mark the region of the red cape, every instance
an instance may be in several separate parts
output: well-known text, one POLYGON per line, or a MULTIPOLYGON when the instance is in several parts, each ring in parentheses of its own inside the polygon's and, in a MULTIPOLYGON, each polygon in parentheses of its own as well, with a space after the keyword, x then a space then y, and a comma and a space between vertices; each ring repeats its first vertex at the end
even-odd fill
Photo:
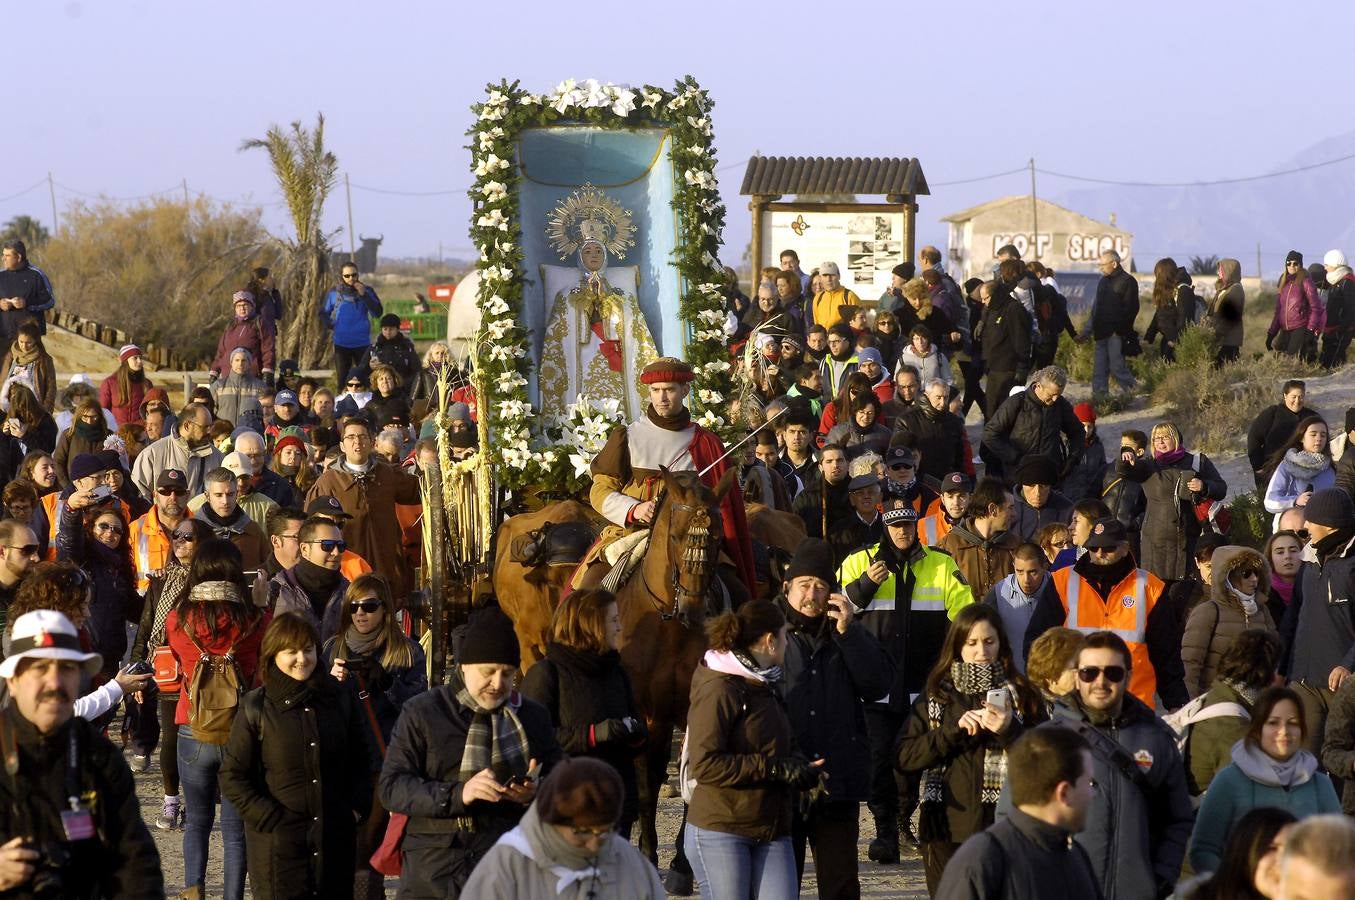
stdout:
MULTIPOLYGON (((750 538, 740 486, 737 480, 721 501, 722 525, 725 548, 734 562, 750 596, 756 596, 756 577, 750 538)), ((696 472, 701 472, 725 454, 725 448, 718 436, 698 425, 694 425, 694 433, 690 453, 696 472)), ((700 480, 713 490, 730 465, 730 459, 726 458, 713 466, 700 480)))

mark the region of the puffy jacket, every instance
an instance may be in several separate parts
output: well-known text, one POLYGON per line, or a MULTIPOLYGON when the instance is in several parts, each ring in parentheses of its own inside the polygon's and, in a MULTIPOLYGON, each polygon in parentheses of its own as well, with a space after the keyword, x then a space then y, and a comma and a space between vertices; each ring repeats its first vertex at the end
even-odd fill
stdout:
POLYGON ((1291 411, 1281 402, 1262 410, 1249 426, 1247 438, 1247 453, 1252 470, 1258 472, 1265 469, 1269 460, 1288 440, 1302 419, 1319 414, 1315 411, 1304 406, 1296 413, 1291 411))
POLYGON ((1285 671, 1291 681, 1300 681, 1325 689, 1332 669, 1338 665, 1355 671, 1355 604, 1349 600, 1355 596, 1355 531, 1343 528, 1330 537, 1338 545, 1326 551, 1319 550, 1319 562, 1303 564, 1281 628, 1281 636, 1288 650, 1289 663, 1285 671))
POLYGON ((932 345, 931 350, 924 356, 918 355, 910 344, 901 349, 895 371, 904 365, 911 366, 919 372, 920 384, 924 386, 932 380, 938 379, 949 385, 953 382, 952 370, 946 356, 941 353, 936 344, 932 345))
POLYGON ((1286 456, 1280 462, 1272 474, 1264 498, 1264 507, 1269 512, 1278 514, 1296 505, 1297 498, 1304 492, 1319 491, 1336 486, 1336 472, 1328 459, 1327 467, 1316 470, 1301 467, 1286 456))
POLYGON ((1215 549, 1212 559, 1211 593, 1208 601, 1197 604, 1187 618, 1181 645, 1181 657, 1185 671, 1186 687, 1192 699, 1204 692, 1214 683, 1219 661, 1238 635, 1247 628, 1262 628, 1278 634, 1278 629, 1269 612, 1262 591, 1269 583, 1270 569, 1261 554, 1251 548, 1236 546, 1228 546, 1215 549), (1257 610, 1250 615, 1246 613, 1239 598, 1228 589, 1228 576, 1248 564, 1262 572, 1256 600, 1257 610))
POLYGON ((895 430, 907 432, 916 438, 918 449, 921 453, 921 474, 939 480, 952 471, 964 471, 972 465, 970 454, 966 452, 966 437, 964 420, 948 410, 936 410, 923 396, 918 402, 908 407, 895 424, 895 430))
POLYGON ((1138 284, 1134 277, 1118 265, 1114 272, 1101 278, 1098 282, 1089 318, 1083 331, 1099 342, 1113 336, 1126 337, 1134 328, 1134 323, 1139 311, 1140 305, 1138 284))
MULTIPOLYGON (((1172 730, 1132 695, 1126 695, 1120 717, 1101 727, 1092 724, 1075 694, 1054 705, 1052 720, 1039 727, 1065 727, 1084 735, 1092 746, 1094 776, 1098 787, 1097 800, 1091 805, 1085 829, 1074 838, 1087 851, 1106 900, 1154 900, 1167 896, 1178 879, 1194 817, 1183 765, 1172 730), (1126 773, 1135 770, 1144 777, 1144 788, 1126 773), (1132 770, 1122 762, 1127 758, 1132 770)), ((1002 809, 1011 810, 1009 793, 1004 787, 1002 809)))
POLYGON ((1003 401, 993 416, 984 426, 982 442, 999 461, 1003 472, 1013 473, 1022 458, 1034 454, 1043 454, 1053 460, 1058 467, 1061 479, 1071 472, 1081 458, 1085 441, 1085 430, 1067 399, 1061 396, 1050 406, 1039 400, 1033 389, 1028 389, 1003 401))
POLYGON ((256 314, 244 319, 234 319, 219 338, 217 351, 211 366, 213 378, 231 371, 230 358, 236 348, 248 349, 253 357, 249 374, 256 376, 274 371, 276 335, 271 321, 266 321, 256 314))
POLYGON ((318 315, 331 332, 334 345, 348 349, 360 349, 368 347, 371 342, 371 321, 380 318, 383 313, 383 307, 374 289, 369 285, 365 285, 365 292, 361 295, 338 288, 330 289, 325 295, 318 315))
POLYGON ((380 333, 369 347, 366 357, 361 364, 368 372, 380 364, 393 368, 402 381, 402 392, 408 395, 421 368, 420 358, 413 342, 407 335, 401 333, 389 341, 380 333))
POLYGON ((213 381, 210 387, 217 404, 216 413, 217 418, 231 422, 238 426, 247 426, 256 431, 261 431, 263 423, 263 415, 260 397, 266 388, 265 382, 249 374, 239 375, 227 370, 227 374, 213 381))
MULTIPOLYGON (((1209 786, 1216 774, 1231 762, 1231 747, 1244 737, 1249 727, 1249 717, 1219 716, 1198 722, 1190 726, 1185 753, 1190 792, 1195 796, 1202 794, 1209 786)), ((1235 703, 1250 713, 1253 704, 1232 686, 1221 680, 1215 680, 1206 695, 1205 707, 1221 703, 1235 703)))
POLYGON ((1162 463, 1145 455, 1128 464, 1121 458, 1115 467, 1118 475, 1142 485, 1147 507, 1141 530, 1141 565, 1165 582, 1182 579, 1192 566, 1195 542, 1201 532, 1193 506, 1205 499, 1223 500, 1228 487, 1212 462, 1204 453, 1188 454, 1170 463, 1162 463), (1204 491, 1194 493, 1187 486, 1197 475, 1203 483, 1204 491))
POLYGON ((155 386, 148 378, 138 381, 129 381, 129 396, 125 404, 117 404, 117 374, 115 373, 106 377, 101 383, 99 393, 99 401, 102 407, 111 411, 119 426, 141 421, 141 407, 144 401, 146 392, 155 386))
POLYGON ((844 633, 839 633, 831 620, 824 618, 820 632, 813 634, 797 629, 790 632, 783 670, 783 692, 799 752, 811 759, 824 758, 833 802, 868 800, 871 788, 870 749, 865 720, 865 704, 882 699, 890 691, 896 669, 874 636, 858 621, 853 621, 844 633))
POLYGON ((1300 271, 1296 279, 1283 279, 1276 300, 1276 310, 1267 332, 1272 337, 1281 331, 1303 329, 1316 333, 1322 332, 1326 322, 1326 309, 1319 299, 1314 285, 1305 272, 1300 271))
POLYGON ((246 825, 247 864, 252 894, 255 898, 346 897, 352 893, 356 832, 355 813, 365 817, 371 804, 374 759, 364 735, 367 727, 355 700, 323 671, 315 671, 307 682, 299 682, 282 673, 269 660, 261 687, 244 696, 232 726, 220 772, 220 793, 234 805, 246 825))

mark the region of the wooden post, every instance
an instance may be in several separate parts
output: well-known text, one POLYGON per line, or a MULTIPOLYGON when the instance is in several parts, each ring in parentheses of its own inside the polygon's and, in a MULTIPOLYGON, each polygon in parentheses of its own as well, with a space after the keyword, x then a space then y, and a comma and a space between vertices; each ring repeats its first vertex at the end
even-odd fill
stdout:
POLYGON ((750 200, 749 207, 752 215, 751 234, 751 263, 750 282, 754 295, 757 287, 756 278, 762 267, 763 218, 770 198, 765 195, 753 195, 750 200))

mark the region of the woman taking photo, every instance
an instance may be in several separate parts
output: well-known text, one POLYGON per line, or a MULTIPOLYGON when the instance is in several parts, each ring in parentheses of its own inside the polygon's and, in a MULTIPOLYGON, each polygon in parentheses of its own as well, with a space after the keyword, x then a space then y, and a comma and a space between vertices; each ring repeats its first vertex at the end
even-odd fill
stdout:
POLYGON ((1257 699, 1246 735, 1232 749, 1232 762, 1215 776, 1204 796, 1190 841, 1189 860, 1196 872, 1215 871, 1220 865, 1225 838, 1238 820, 1249 811, 1258 807, 1274 807, 1286 810, 1301 819, 1309 815, 1341 812, 1341 806, 1328 774, 1320 771, 1318 759, 1304 747, 1308 739, 1306 721, 1298 695, 1289 687, 1274 687, 1264 690, 1257 699))
POLYGON ((1265 545, 1264 556, 1270 565, 1271 575, 1267 600, 1267 605, 1273 620, 1278 624, 1283 621, 1285 611, 1291 603, 1295 585, 1301 565, 1304 540, 1295 530, 1282 530, 1271 536, 1265 545))
POLYGON ((104 411, 94 397, 87 397, 80 400, 74 409, 71 424, 59 435, 53 455, 62 489, 72 487, 68 473, 69 463, 82 454, 94 454, 103 449, 104 442, 111 431, 104 419, 104 411))
POLYGON ((634 758, 644 747, 648 731, 637 709, 630 681, 620 662, 618 650, 622 627, 615 596, 604 589, 575 590, 562 600, 553 617, 545 657, 532 667, 522 685, 523 694, 543 706, 550 714, 559 746, 572 757, 591 756, 615 768, 624 788, 619 818, 615 821, 617 832, 628 839, 639 808, 634 758))
MULTIPOLYGON (((195 702, 190 687, 200 657, 205 653, 217 657, 232 656, 241 688, 247 689, 255 685, 265 616, 249 602, 249 585, 245 577, 239 550, 230 541, 214 538, 200 544, 190 566, 187 592, 166 618, 165 627, 169 645, 185 681, 176 710, 175 720, 178 727, 178 762, 185 814, 183 852, 186 891, 204 891, 209 840, 216 814, 219 779, 226 745, 198 739, 189 723, 195 702)), ((224 850, 224 896, 229 900, 243 900, 245 883, 245 848, 243 822, 229 797, 221 797, 221 831, 224 850)))
POLYGON ((435 687, 409 700, 393 731, 380 777, 378 795, 384 809, 409 816, 401 845, 403 855, 400 898, 419 900, 460 896, 471 871, 495 842, 518 823, 537 792, 537 779, 548 773, 561 755, 547 711, 513 689, 520 662, 520 648, 511 621, 496 605, 477 609, 453 646, 458 665, 448 684, 435 687))
MULTIPOLYGON (((402 633, 388 583, 382 575, 367 573, 357 576, 345 592, 338 633, 324 645, 324 661, 330 675, 346 689, 363 722, 363 731, 375 760, 384 759, 393 728, 406 701, 428 689, 425 655, 421 646, 402 633)), ((376 799, 374 787, 369 799, 370 811, 357 836, 357 853, 354 880, 358 887, 355 896, 381 896, 381 877, 370 869, 369 859, 382 842, 389 816, 376 799)))
POLYGON ((113 677, 127 648, 126 622, 139 620, 142 600, 137 593, 132 553, 127 540, 127 528, 116 502, 101 503, 92 489, 71 493, 62 511, 57 538, 57 559, 74 561, 89 577, 93 586, 89 627, 97 651, 103 656, 103 675, 113 677))
POLYGON ((795 754, 793 730, 779 691, 789 625, 779 607, 770 601, 754 600, 708 621, 706 628, 709 647, 692 678, 687 737, 690 777, 695 781, 682 840, 703 900, 736 900, 795 897, 798 889, 791 836, 793 807, 800 792, 820 784, 822 762, 809 763, 795 754))
POLYGON ((54 360, 45 348, 39 326, 32 322, 23 322, 17 329, 14 341, 0 362, 0 382, 22 381, 28 385, 44 409, 49 411, 54 410, 57 398, 56 377, 54 360))
POLYGON ((352 694, 334 682, 317 663, 320 653, 318 633, 309 620, 295 613, 284 613, 271 620, 261 642, 262 686, 243 697, 226 745, 219 776, 223 802, 231 802, 245 823, 249 878, 252 896, 261 900, 307 897, 347 898, 353 896, 353 852, 358 818, 366 815, 371 798, 372 759, 361 716, 352 694))
POLYGON ((1270 571, 1261 554, 1249 547, 1225 546, 1216 549, 1211 557, 1209 599, 1195 605, 1187 618, 1181 643, 1181 658, 1184 666, 1186 688, 1192 698, 1206 692, 1213 683, 1221 658, 1239 634, 1246 629, 1259 628, 1278 634, 1277 626, 1268 611, 1266 590, 1270 577, 1270 571))
POLYGON ((1160 422, 1153 426, 1151 434, 1151 456, 1136 456, 1132 450, 1123 450, 1116 466, 1117 475, 1142 485, 1146 502, 1146 510, 1141 530, 1141 567, 1153 573, 1165 582, 1179 581, 1189 573, 1195 543, 1201 531, 1194 506, 1205 499, 1221 500, 1226 496, 1227 486, 1214 465, 1204 453, 1189 453, 1184 447, 1180 430, 1172 422, 1160 422))
MULTIPOLYGON (((168 646, 165 624, 170 613, 187 595, 189 571, 194 554, 200 545, 213 537, 212 529, 203 521, 185 518, 170 532, 171 554, 164 568, 151 574, 131 659, 152 662, 156 648, 168 646)), ((158 829, 167 830, 182 827, 184 819, 178 768, 176 714, 180 693, 179 688, 162 688, 159 692, 158 710, 160 727, 159 758, 163 788, 162 812, 154 823, 158 829)))
POLYGON ((58 437, 58 431, 55 421, 48 411, 44 409, 31 389, 20 382, 11 382, 8 391, 8 415, 3 426, 4 431, 16 440, 25 454, 38 450, 50 453, 54 450, 58 437))
POLYGON ((1045 717, 1040 694, 1016 671, 998 610, 985 604, 975 604, 962 609, 954 618, 939 658, 928 677, 924 693, 915 702, 899 739, 897 767, 901 773, 922 773, 919 833, 929 893, 935 893, 945 866, 961 842, 994 822, 997 801, 1006 778, 1006 748, 1026 729, 1045 717))
POLYGON ((141 417, 140 410, 147 390, 155 386, 146 376, 141 348, 128 343, 119 350, 119 368, 104 380, 100 386, 99 397, 101 405, 112 412, 118 426, 139 421, 141 417))
POLYGON ((1328 425, 1320 416, 1309 416, 1301 420, 1288 441, 1267 463, 1273 472, 1265 494, 1264 505, 1267 511, 1276 514, 1276 524, 1280 513, 1292 507, 1305 507, 1312 492, 1336 486, 1336 479, 1328 442, 1328 425))

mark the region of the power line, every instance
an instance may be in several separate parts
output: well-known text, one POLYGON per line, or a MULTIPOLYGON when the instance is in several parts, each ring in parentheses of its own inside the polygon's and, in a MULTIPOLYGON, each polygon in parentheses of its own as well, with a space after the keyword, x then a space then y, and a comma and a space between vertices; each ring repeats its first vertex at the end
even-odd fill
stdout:
POLYGON ((463 190, 408 191, 378 188, 352 183, 351 188, 373 193, 398 196, 418 197, 451 195, 464 193, 463 190))
POLYGON ((109 196, 102 193, 90 192, 78 190, 58 182, 53 183, 63 191, 79 196, 88 198, 110 200, 116 202, 134 202, 139 200, 150 199, 168 193, 175 193, 182 190, 182 184, 177 184, 170 188, 136 196, 126 197, 109 196))
POLYGON ((4 202, 15 199, 29 193, 42 186, 47 182, 47 178, 42 178, 29 187, 21 191, 4 197, 0 197, 0 202, 4 202))
POLYGON ((1252 182, 1290 175, 1338 164, 1355 158, 1355 154, 1350 154, 1338 158, 1269 173, 1220 179, 1176 182, 1157 182, 1117 180, 1075 175, 1039 169, 1042 174, 1078 181, 1119 186, 1140 187, 1199 187, 1252 182))
POLYGON ((1017 174, 1025 173, 1029 171, 1029 165, 1024 165, 1017 168, 1003 172, 963 179, 934 182, 929 181, 929 186, 934 187, 957 185, 979 182, 1017 174))

